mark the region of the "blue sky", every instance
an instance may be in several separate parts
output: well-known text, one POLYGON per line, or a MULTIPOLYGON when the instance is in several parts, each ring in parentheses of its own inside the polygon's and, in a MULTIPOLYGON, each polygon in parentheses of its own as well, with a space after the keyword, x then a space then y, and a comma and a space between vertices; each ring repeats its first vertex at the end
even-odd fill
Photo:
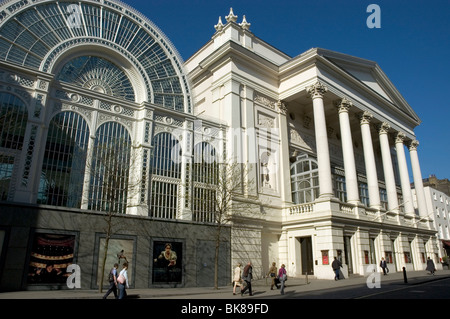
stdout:
POLYGON ((450 88, 450 0, 369 0, 300 0, 294 1, 242 0, 238 1, 174 0, 125 0, 125 2, 144 14, 164 32, 175 46, 185 61, 206 43, 215 32, 214 26, 221 15, 223 23, 231 7, 241 23, 243 14, 251 25, 250 30, 258 37, 291 56, 296 56, 313 47, 319 47, 376 61, 421 119, 423 123, 414 130, 420 143, 418 150, 423 179, 434 173, 439 178, 450 178, 450 98, 448 94, 450 88), (381 11, 381 29, 367 28, 366 21, 370 14, 366 12, 369 4, 377 4, 381 11))

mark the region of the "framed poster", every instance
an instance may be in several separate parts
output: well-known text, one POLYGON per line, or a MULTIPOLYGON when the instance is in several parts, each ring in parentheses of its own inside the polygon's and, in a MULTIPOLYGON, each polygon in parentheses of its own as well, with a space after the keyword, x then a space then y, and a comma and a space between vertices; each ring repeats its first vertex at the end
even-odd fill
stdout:
POLYGON ((329 265, 329 263, 328 250, 324 250, 320 251, 322 252, 322 265, 329 265))
POLYGON ((182 262, 183 246, 181 242, 171 241, 153 241, 153 260, 152 283, 170 284, 177 283, 182 283, 182 262))
MULTIPOLYGON (((135 239, 115 238, 110 238, 108 245, 108 249, 105 264, 103 284, 105 286, 110 284, 107 279, 110 271, 113 267, 116 262, 118 265, 118 273, 123 269, 123 265, 126 261, 128 264, 127 274, 128 273, 129 284, 131 287, 134 269, 133 270, 134 247, 135 239)), ((105 237, 101 237, 98 241, 99 244, 98 249, 97 279, 97 288, 100 284, 101 278, 101 272, 103 261, 105 249, 105 237)))
POLYGON ((67 267, 73 263, 75 246, 75 240, 76 236, 72 234, 44 233, 34 233, 30 255, 30 259, 28 267, 27 282, 29 284, 65 284, 70 273, 67 273, 67 267))

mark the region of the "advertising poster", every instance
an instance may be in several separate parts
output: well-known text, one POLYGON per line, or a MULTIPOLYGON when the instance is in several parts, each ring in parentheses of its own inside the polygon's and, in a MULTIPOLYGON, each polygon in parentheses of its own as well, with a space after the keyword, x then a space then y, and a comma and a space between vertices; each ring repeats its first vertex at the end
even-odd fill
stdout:
POLYGON ((66 272, 67 267, 73 263, 75 240, 75 235, 60 234, 54 233, 35 233, 33 240, 27 278, 27 284, 66 284, 67 278, 70 274, 66 272))
POLYGON ((182 281, 182 242, 155 241, 153 244, 153 263, 152 282, 155 283, 168 283, 166 284, 181 283, 182 281))

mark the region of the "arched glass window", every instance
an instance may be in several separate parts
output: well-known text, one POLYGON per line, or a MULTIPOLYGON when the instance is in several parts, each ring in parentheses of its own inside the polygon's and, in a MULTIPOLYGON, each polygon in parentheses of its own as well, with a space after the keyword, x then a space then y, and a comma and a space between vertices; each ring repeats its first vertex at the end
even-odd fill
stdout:
POLYGON ((291 177, 292 199, 295 204, 308 203, 314 201, 319 195, 319 184, 318 167, 317 163, 314 159, 308 158, 308 155, 298 156, 296 162, 291 165, 291 177))
POLYGON ((177 139, 171 133, 160 133, 153 137, 153 150, 151 159, 152 175, 151 180, 150 217, 169 219, 175 219, 177 210, 178 198, 178 194, 181 172, 181 148, 177 139))
POLYGON ((87 152, 89 137, 89 129, 87 123, 80 114, 72 112, 62 112, 55 116, 50 122, 43 162, 37 202, 43 204, 79 208, 81 207, 82 194, 87 152))
POLYGON ((131 101, 135 102, 135 95, 133 87, 128 77, 121 69, 111 62, 103 58, 92 56, 80 56, 66 63, 62 69, 56 77, 56 80, 62 81, 77 85, 81 87, 102 93, 116 97, 122 98, 131 101))
POLYGON ((202 142, 194 147, 193 179, 194 184, 192 205, 193 219, 194 221, 205 222, 215 222, 216 200, 217 192, 216 187, 218 183, 218 164, 216 158, 216 151, 214 147, 208 143, 202 142))
POLYGON ((93 151, 92 161, 89 168, 91 177, 89 196, 89 209, 104 211, 112 213, 126 213, 128 192, 131 151, 131 138, 126 128, 121 124, 114 122, 107 122, 99 127, 97 133, 93 151))
POLYGON ((20 158, 20 154, 22 150, 23 146, 28 116, 27 109, 25 103, 16 96, 8 93, 0 93, 0 200, 7 200, 10 189, 11 178, 14 170, 14 166, 20 158))

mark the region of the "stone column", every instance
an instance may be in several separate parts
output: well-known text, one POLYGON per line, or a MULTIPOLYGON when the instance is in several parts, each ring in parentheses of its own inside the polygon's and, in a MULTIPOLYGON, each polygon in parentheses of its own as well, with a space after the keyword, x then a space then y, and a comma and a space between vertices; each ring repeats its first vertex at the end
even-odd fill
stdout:
POLYGON ((347 202, 355 204, 359 203, 359 191, 353 147, 353 144, 349 116, 349 110, 352 105, 351 101, 345 98, 344 98, 336 104, 339 111, 339 119, 341 135, 341 139, 343 154, 346 184, 347 194, 347 202))
POLYGON ((405 213, 413 215, 415 213, 414 208, 412 195, 407 164, 404 149, 404 144, 405 134, 402 132, 398 132, 395 141, 395 145, 397 153, 401 185, 404 203, 405 213))
POLYGON ((397 194, 394 174, 390 150, 388 134, 389 133, 390 125, 384 122, 380 126, 379 131, 379 135, 383 166, 386 188, 388 200, 388 210, 393 211, 398 213, 398 199, 397 194))
POLYGON ((290 170, 289 153, 288 125, 286 117, 287 109, 286 105, 280 101, 277 102, 278 116, 278 125, 280 140, 279 150, 277 160, 279 163, 278 167, 278 171, 281 177, 281 194, 283 201, 288 202, 292 202, 292 196, 289 185, 291 184, 290 170))
POLYGON ((419 214, 422 218, 428 216, 427 206, 426 204, 425 195, 422 176, 419 162, 417 150, 419 143, 417 140, 412 140, 409 146, 409 149, 413 174, 415 190, 417 199, 417 203, 419 214))
POLYGON ((307 92, 310 94, 313 101, 314 121, 318 167, 319 171, 320 197, 325 198, 329 198, 333 197, 333 191, 331 173, 331 168, 326 123, 323 99, 324 94, 327 92, 327 88, 319 82, 307 88, 307 92))
POLYGON ((370 206, 377 209, 381 208, 381 204, 378 183, 378 178, 374 153, 373 146, 372 138, 370 128, 370 122, 373 116, 368 112, 364 112, 360 118, 360 122, 362 138, 365 164, 369 195, 369 200, 370 206))

